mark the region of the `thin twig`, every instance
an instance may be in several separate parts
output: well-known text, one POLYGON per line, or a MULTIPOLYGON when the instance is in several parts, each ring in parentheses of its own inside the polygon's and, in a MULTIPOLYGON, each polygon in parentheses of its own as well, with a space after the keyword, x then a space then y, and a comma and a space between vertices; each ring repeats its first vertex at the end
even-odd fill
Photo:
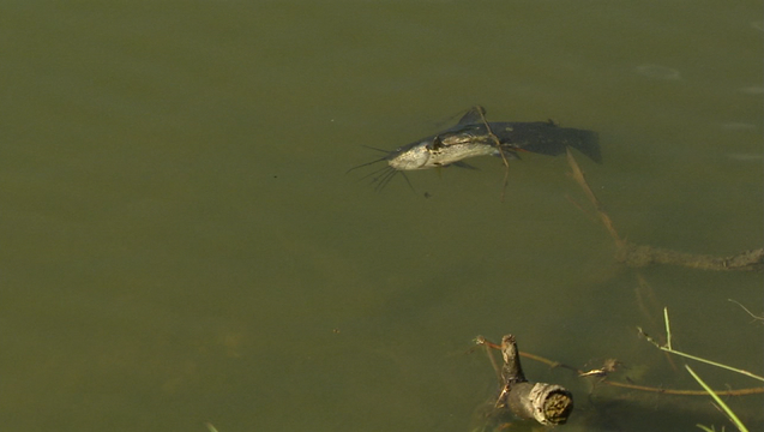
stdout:
POLYGON ((484 114, 484 110, 480 105, 474 108, 476 108, 486 129, 489 136, 493 141, 502 159, 503 163, 505 167, 505 172, 502 191, 501 198, 501 202, 505 201, 504 200, 506 189, 508 185, 509 167, 509 163, 507 158, 502 149, 500 140, 498 138, 493 132, 484 114))
POLYGON ((604 210, 602 205, 594 193, 589 186, 586 180, 583 172, 573 156, 570 147, 566 148, 567 159, 571 167, 574 180, 579 184, 594 207, 600 219, 600 220, 613 238, 619 250, 625 246, 625 243, 619 235, 615 228, 611 218, 609 216, 604 210))
POLYGON ((758 316, 754 314, 738 301, 732 299, 728 299, 728 301, 732 302, 738 305, 755 320, 757 321, 764 322, 764 317, 758 316))
MULTIPOLYGON (((707 396, 706 391, 696 390, 684 390, 653 387, 613 381, 606 379, 600 382, 610 386, 660 394, 683 396, 707 396)), ((586 372, 574 367, 533 354, 525 352, 520 352, 519 356, 543 363, 553 368, 562 368, 570 370, 574 372, 579 376, 587 374, 586 372)), ((755 387, 735 390, 714 390, 717 395, 728 396, 743 396, 764 393, 764 387, 755 387)), ((485 339, 480 337, 476 339, 477 343, 492 349, 500 349, 500 346, 485 339)))
POLYGON ((476 344, 485 347, 485 351, 494 370, 497 376, 498 382, 502 384, 501 369, 496 362, 496 361, 492 353, 491 348, 498 349, 501 347, 488 341, 482 336, 477 336, 475 339, 476 344))

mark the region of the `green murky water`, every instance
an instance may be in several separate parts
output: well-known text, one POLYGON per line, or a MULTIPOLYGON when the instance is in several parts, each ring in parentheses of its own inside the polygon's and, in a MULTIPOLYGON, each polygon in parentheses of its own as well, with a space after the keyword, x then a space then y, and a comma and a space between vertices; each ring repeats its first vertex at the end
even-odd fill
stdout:
MULTIPOLYGON (((516 333, 521 349, 582 368, 597 367, 605 357, 621 359, 626 377, 641 385, 696 390, 699 386, 650 345, 636 337, 636 325, 660 334, 660 308, 668 305, 677 348, 762 374, 762 328, 728 298, 762 313, 762 274, 720 274, 666 267, 628 270, 613 261, 614 246, 602 226, 570 202, 589 208, 564 159, 530 154, 512 165, 505 202, 499 202, 503 172, 499 160, 475 159, 479 171, 451 169, 410 173, 414 192, 399 177, 379 194, 360 177, 371 171, 344 172, 380 155, 362 146, 391 149, 444 128, 443 120, 476 103, 487 106, 489 121, 557 120, 562 125, 599 131, 605 164, 578 159, 622 235, 632 241, 690 252, 726 255, 762 246, 764 85, 761 62, 764 21, 760 2, 499 2, 435 1, 331 2, 158 1, 152 2, 7 2, 0 7, 3 139, 0 148, 0 420, 7 431, 205 431, 209 421, 221 432, 297 430, 328 431, 469 430, 474 411, 497 391, 491 368, 483 353, 466 354, 473 337, 516 333)), ((588 385, 567 372, 527 361, 525 371, 534 380, 559 382, 573 391, 578 404, 567 431, 696 430, 695 423, 727 425, 706 397, 677 398, 599 387, 590 399, 588 385)), ((728 400, 751 429, 762 428, 761 395, 728 400)), ((761 386, 759 382, 699 365, 695 369, 716 388, 761 386)))

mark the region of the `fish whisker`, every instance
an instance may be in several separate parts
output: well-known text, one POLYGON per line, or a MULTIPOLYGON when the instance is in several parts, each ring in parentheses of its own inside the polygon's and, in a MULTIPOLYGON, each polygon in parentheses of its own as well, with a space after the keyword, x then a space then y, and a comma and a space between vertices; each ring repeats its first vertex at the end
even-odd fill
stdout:
POLYGON ((391 153, 390 152, 389 150, 382 149, 365 145, 361 145, 362 147, 377 151, 387 154, 391 153))
MULTIPOLYGON (((363 180, 374 176, 380 173, 387 172, 385 171, 391 170, 395 170, 387 165, 383 167, 375 170, 361 177, 359 180, 363 180)), ((379 177, 375 177, 372 179, 372 183, 376 182, 381 176, 379 177)))
MULTIPOLYGON (((345 174, 347 174, 359 168, 360 168, 374 164, 379 162, 387 160, 387 156, 382 158, 378 159, 353 167, 346 171, 345 174)), ((379 171, 374 171, 377 172, 379 171)))
POLYGON ((379 192, 385 188, 389 183, 400 171, 397 170, 391 167, 386 167, 380 176, 372 180, 372 184, 376 182, 375 188, 375 192, 379 192))
POLYGON ((412 191, 416 193, 416 191, 413 186, 408 177, 403 171, 400 171, 401 174, 411 189, 412 191))

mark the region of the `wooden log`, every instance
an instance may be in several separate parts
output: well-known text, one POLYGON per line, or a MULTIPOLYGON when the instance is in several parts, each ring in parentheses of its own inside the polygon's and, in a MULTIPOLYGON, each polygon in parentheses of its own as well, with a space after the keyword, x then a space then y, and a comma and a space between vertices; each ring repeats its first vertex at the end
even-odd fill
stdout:
POLYGON ((534 419, 542 425, 553 425, 564 424, 573 410, 573 401, 572 394, 567 390, 559 385, 543 383, 531 383, 525 377, 520 362, 517 345, 513 335, 509 334, 502 338, 501 348, 504 364, 502 371, 502 379, 505 385, 496 403, 497 408, 503 408, 507 409, 517 416, 524 419, 534 419))

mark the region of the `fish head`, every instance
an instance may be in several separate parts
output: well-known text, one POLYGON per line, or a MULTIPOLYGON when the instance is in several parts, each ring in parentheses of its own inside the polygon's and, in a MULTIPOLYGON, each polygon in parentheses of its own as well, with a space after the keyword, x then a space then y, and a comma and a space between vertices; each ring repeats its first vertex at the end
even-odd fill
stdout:
POLYGON ((423 141, 410 144, 399 148, 394 151, 387 157, 388 165, 394 169, 399 171, 403 171, 423 169, 431 167, 428 163, 431 157, 432 138, 423 141))

